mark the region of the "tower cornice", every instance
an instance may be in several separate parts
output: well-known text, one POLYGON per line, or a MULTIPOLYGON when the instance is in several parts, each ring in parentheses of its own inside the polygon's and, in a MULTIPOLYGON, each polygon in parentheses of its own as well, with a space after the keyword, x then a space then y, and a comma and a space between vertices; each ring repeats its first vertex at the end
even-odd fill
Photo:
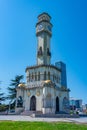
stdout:
POLYGON ((51 17, 48 13, 44 12, 42 13, 39 15, 38 14, 38 18, 43 15, 45 14, 46 15, 50 17, 51 20, 51 17))
POLYGON ((25 72, 29 69, 33 69, 43 67, 48 67, 53 68, 61 72, 61 71, 62 70, 57 67, 53 65, 47 65, 41 64, 39 65, 38 65, 26 67, 25 72))
POLYGON ((52 33, 47 30, 42 30, 38 32, 36 32, 36 36, 40 35, 40 33, 47 33, 51 38, 52 34, 52 33))
MULTIPOLYGON (((37 21, 36 26, 43 22, 44 22, 48 23, 48 21, 47 20, 43 20, 38 22, 37 21)), ((53 24, 49 22, 50 25, 53 27, 53 24)))

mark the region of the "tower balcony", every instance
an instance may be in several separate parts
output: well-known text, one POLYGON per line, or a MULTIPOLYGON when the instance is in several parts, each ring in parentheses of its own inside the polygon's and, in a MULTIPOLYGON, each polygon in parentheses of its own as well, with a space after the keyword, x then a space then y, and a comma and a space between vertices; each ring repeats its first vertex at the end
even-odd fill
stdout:
MULTIPOLYGON (((43 56, 43 52, 39 51, 37 52, 37 56, 43 56)), ((47 56, 50 56, 51 58, 51 52, 47 52, 47 56)))

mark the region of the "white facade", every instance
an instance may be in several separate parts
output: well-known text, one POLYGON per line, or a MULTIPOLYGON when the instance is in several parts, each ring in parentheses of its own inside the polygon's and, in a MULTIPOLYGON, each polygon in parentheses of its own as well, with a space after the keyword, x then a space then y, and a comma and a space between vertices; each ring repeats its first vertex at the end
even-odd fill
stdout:
MULTIPOLYGON (((64 73, 63 72, 62 69, 50 64, 51 62, 51 56, 50 39, 52 35, 51 29, 52 31, 52 25, 50 22, 51 17, 46 13, 44 13, 38 16, 38 22, 36 25, 36 34, 38 42, 37 43, 37 65, 35 66, 27 67, 26 70, 26 77, 27 81, 26 85, 19 85, 19 87, 17 89, 17 99, 20 97, 22 97, 23 101, 23 106, 20 107, 22 107, 26 110, 31 111, 39 111, 43 113, 43 114, 47 113, 64 112, 68 112, 69 108, 69 90, 66 85, 62 84, 63 79, 66 80, 66 77, 64 78, 65 77, 60 75, 64 73)), ((18 105, 17 106, 18 108, 18 105)))

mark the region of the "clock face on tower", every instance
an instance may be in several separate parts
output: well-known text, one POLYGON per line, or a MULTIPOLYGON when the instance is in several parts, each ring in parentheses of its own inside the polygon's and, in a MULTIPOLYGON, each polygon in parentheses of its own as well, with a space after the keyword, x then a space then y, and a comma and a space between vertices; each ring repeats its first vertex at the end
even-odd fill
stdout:
POLYGON ((44 27, 43 26, 41 23, 38 27, 38 30, 40 30, 44 27))

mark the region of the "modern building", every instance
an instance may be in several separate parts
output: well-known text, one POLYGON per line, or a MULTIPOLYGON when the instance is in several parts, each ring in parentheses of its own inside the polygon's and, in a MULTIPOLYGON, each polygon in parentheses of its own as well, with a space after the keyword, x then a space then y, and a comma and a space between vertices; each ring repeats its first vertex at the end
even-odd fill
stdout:
POLYGON ((48 113, 63 112, 68 112, 69 110, 69 91, 70 91, 67 87, 67 86, 66 65, 62 62, 56 62, 55 65, 52 65, 51 62, 51 56, 52 58, 51 51, 51 47, 50 43, 52 35, 52 28, 53 26, 50 21, 51 21, 51 16, 47 13, 43 13, 38 16, 38 20, 36 24, 36 28, 37 44, 37 63, 36 65, 27 67, 25 71, 26 71, 26 77, 27 81, 26 85, 20 83, 17 89, 17 97, 16 110, 23 107, 24 110, 31 111, 39 111, 43 113, 44 114, 48 113))
POLYGON ((70 98, 70 108, 73 110, 77 110, 82 111, 82 99, 80 99, 70 98))
POLYGON ((87 114, 87 104, 83 104, 82 106, 82 110, 84 114, 87 114))

